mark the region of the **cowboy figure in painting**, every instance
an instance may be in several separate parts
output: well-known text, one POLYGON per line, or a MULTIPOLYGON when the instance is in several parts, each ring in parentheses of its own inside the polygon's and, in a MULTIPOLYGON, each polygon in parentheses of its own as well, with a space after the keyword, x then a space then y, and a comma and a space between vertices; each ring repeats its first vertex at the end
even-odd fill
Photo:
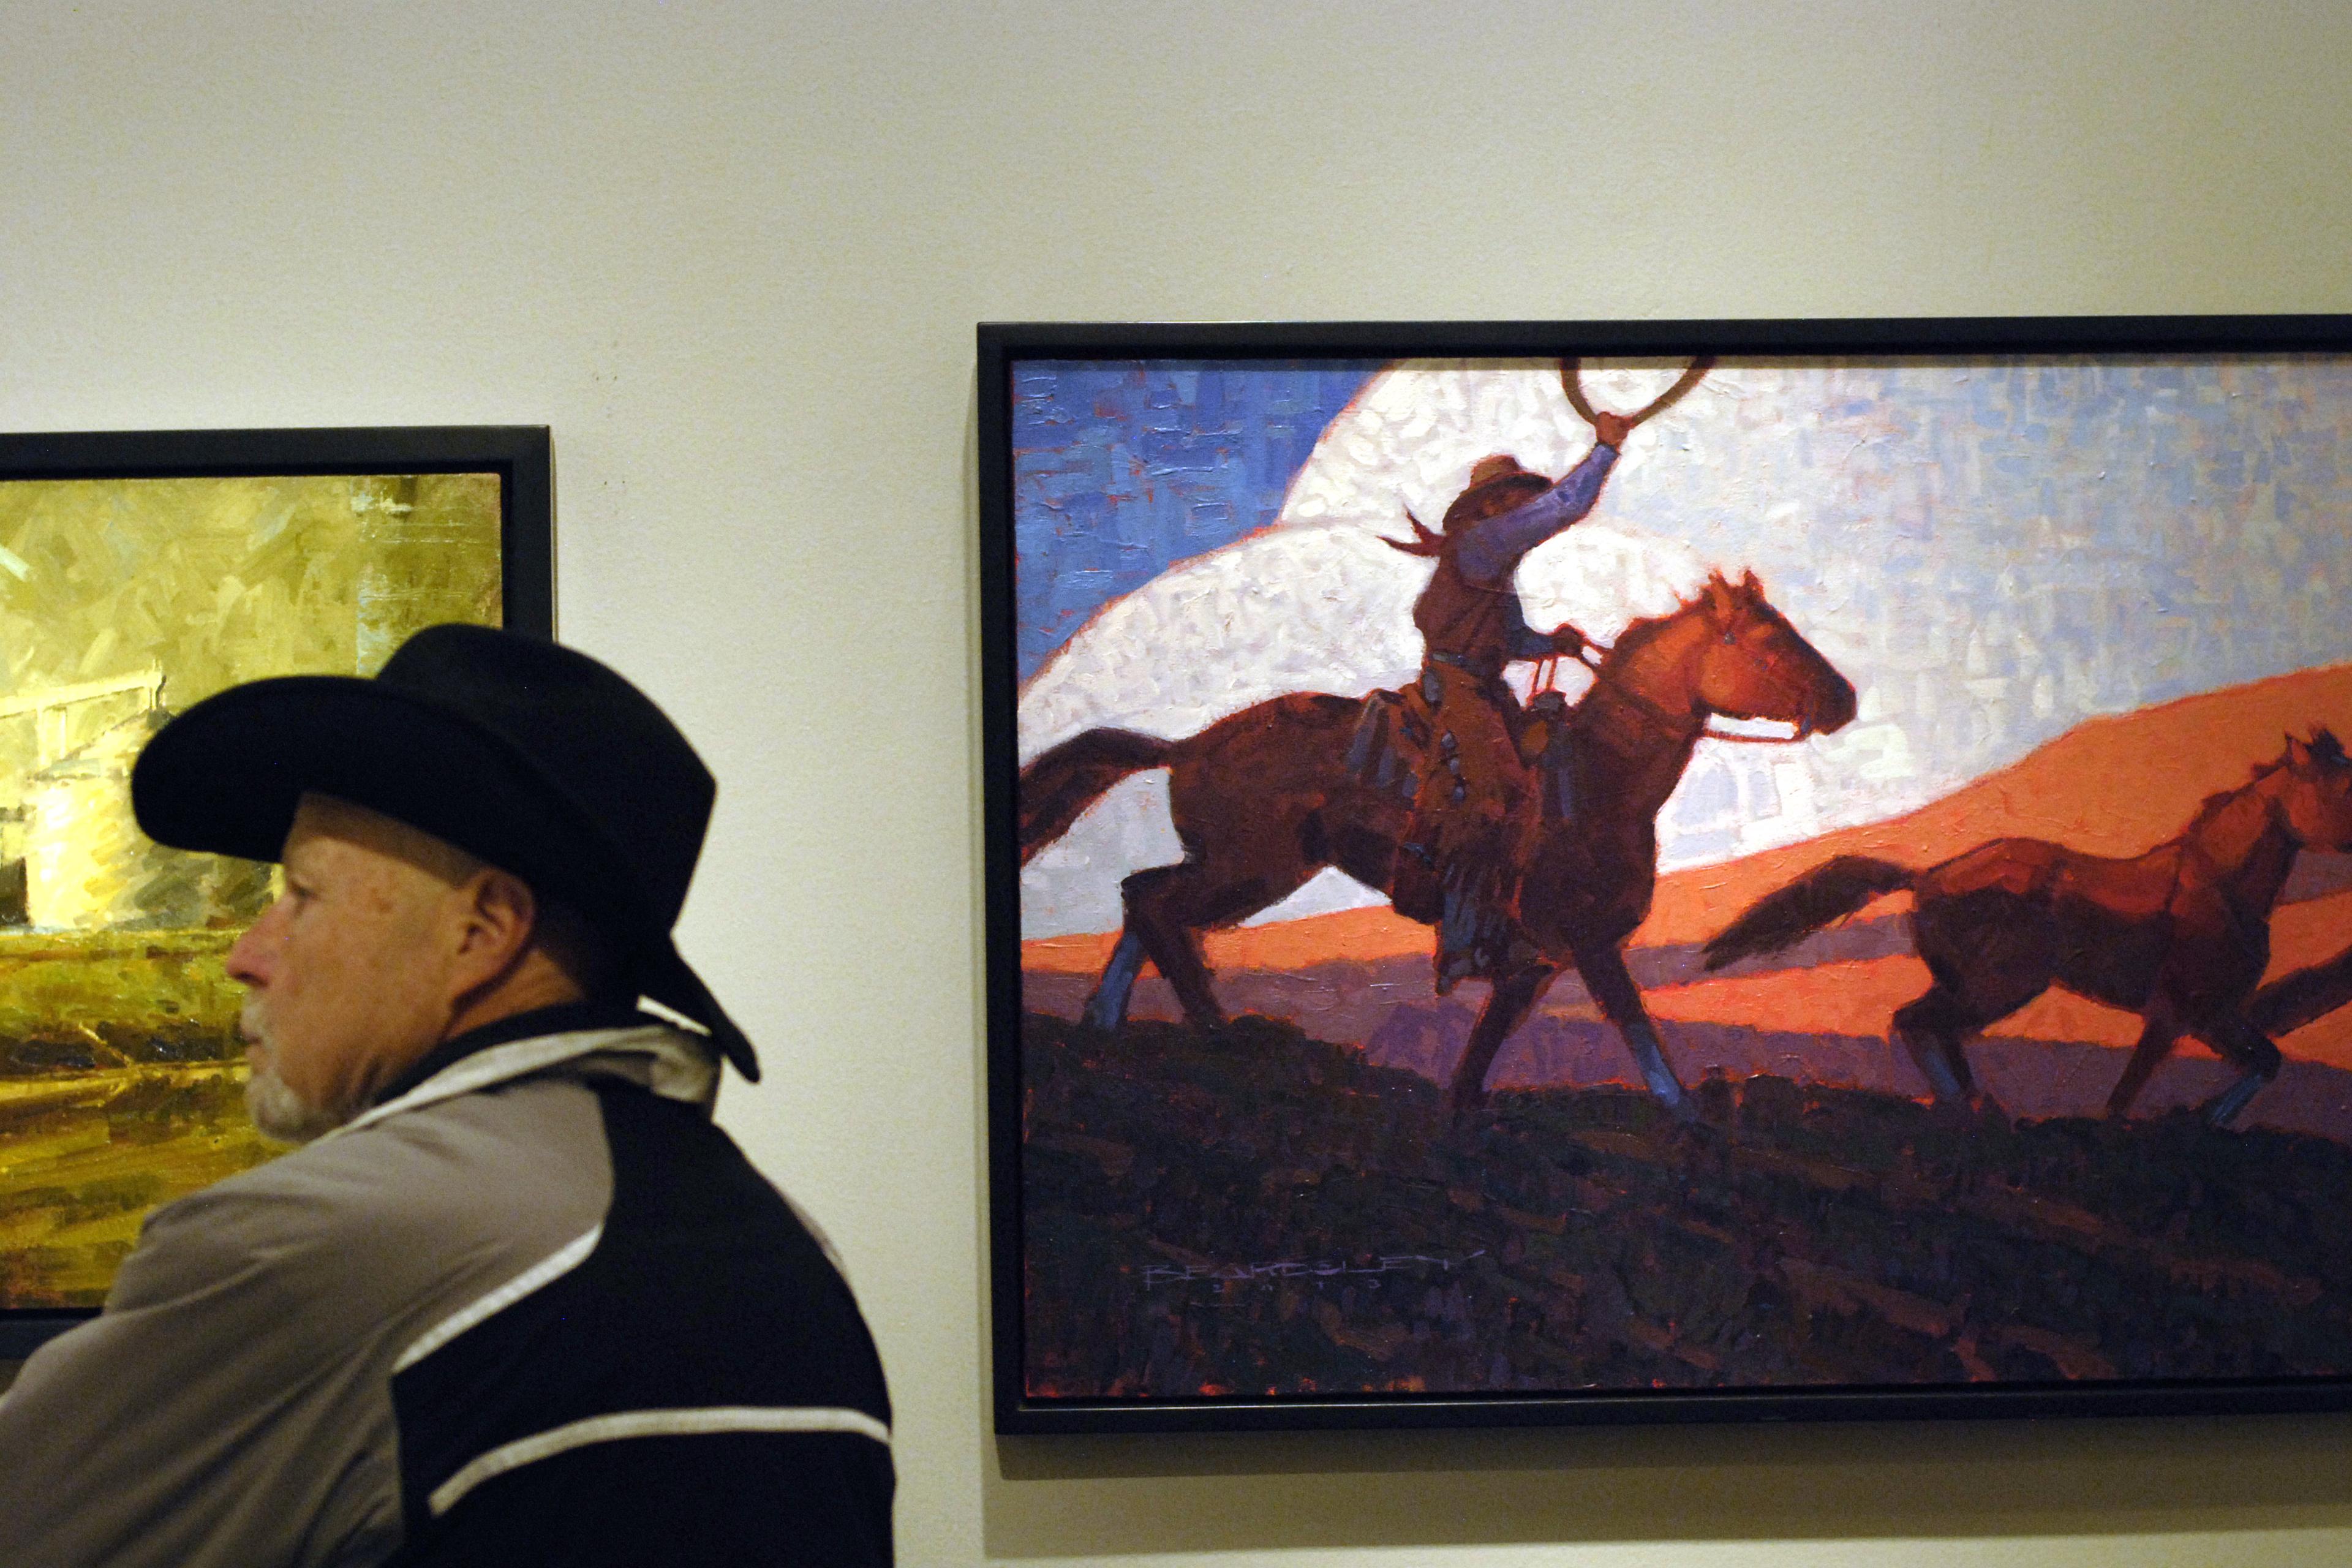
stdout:
POLYGON ((1425 646, 1423 671, 1406 693, 1412 726, 1427 736, 1412 829, 1400 847, 1393 883, 1399 912, 1438 923, 1440 994, 1473 971, 1508 926, 1510 841, 1524 824, 1534 798, 1530 770, 1518 752, 1523 709, 1502 676, 1507 663, 1581 652, 1584 637, 1570 625, 1542 635, 1528 627, 1512 578, 1525 555, 1588 515, 1620 453, 1630 423, 1619 415, 1602 413, 1591 450, 1564 479, 1555 481, 1527 470, 1510 455, 1491 456, 1474 467, 1469 485, 1447 510, 1441 532, 1433 533, 1412 518, 1416 538, 1387 542, 1406 553, 1433 557, 1437 566, 1413 609, 1425 646))
POLYGON ((1708 368, 1702 360, 1649 407, 1631 416, 1593 409, 1580 393, 1574 362, 1563 363, 1560 380, 1571 405, 1594 428, 1595 443, 1582 461, 1559 481, 1528 471, 1508 453, 1480 460, 1434 533, 1407 512, 1415 538, 1387 542, 1406 553, 1433 558, 1437 566, 1412 611, 1425 647, 1423 671, 1405 693, 1409 731, 1417 731, 1423 752, 1412 820, 1393 868, 1392 900, 1401 914, 1438 924, 1437 989, 1442 995, 1463 977, 1500 968, 1513 918, 1518 845, 1537 826, 1535 770, 1523 754, 1526 712, 1502 676, 1508 662, 1581 656, 1587 641, 1572 625, 1538 634, 1528 625, 1513 578, 1527 554, 1588 516, 1632 429, 1680 397, 1708 368))

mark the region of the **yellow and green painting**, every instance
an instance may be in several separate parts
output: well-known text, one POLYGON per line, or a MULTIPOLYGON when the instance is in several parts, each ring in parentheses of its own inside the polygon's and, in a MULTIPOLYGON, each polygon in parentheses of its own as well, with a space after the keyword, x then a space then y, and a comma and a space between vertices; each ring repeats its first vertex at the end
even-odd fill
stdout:
POLYGON ((150 1208, 271 1156, 243 1111, 244 1061, 235 1026, 240 991, 223 971, 226 951, 272 896, 270 867, 165 849, 139 834, 129 802, 129 771, 144 742, 174 713, 232 684, 291 672, 371 675, 411 631, 450 619, 498 624, 501 606, 500 477, 463 474, 0 480, 0 1310, 98 1306, 150 1208))

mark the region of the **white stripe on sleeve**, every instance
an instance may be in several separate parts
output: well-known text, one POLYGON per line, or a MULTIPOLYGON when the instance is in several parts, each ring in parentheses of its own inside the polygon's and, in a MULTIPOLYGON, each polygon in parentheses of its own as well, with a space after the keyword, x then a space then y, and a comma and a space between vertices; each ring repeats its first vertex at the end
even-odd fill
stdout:
POLYGON ((420 1361, 458 1335, 582 1264, 590 1256, 602 1237, 601 1224, 514 1278, 436 1324, 404 1351, 392 1368, 395 1374, 420 1361))
POLYGON ((625 1412, 584 1419, 501 1446, 478 1457, 433 1490, 428 1500, 433 1516, 442 1516, 471 1490, 491 1479, 538 1460, 593 1444, 635 1437, 743 1432, 795 1433, 841 1433, 866 1436, 887 1447, 892 1439, 888 1426, 862 1412, 845 1408, 735 1406, 625 1412))

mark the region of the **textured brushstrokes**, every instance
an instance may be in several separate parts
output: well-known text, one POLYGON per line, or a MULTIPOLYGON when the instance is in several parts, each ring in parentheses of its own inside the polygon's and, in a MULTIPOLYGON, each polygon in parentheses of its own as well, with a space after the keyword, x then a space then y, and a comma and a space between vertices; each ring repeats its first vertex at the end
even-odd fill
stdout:
POLYGON ((234 1022, 239 989, 222 972, 222 954, 271 893, 268 867, 162 848, 140 834, 129 808, 128 776, 141 746, 171 714, 234 683, 284 673, 370 674, 415 628, 448 619, 496 624, 500 602, 500 495, 496 475, 454 475, 0 482, 0 1307, 95 1304, 149 1207, 265 1157, 242 1112, 234 1022))
MULTIPOLYGON (((1273 754, 1273 738, 1369 735, 1423 658, 1411 616, 1430 568, 1381 543, 1437 520, 1488 453, 1559 476, 1592 442, 1552 365, 1404 363, 1381 370, 1328 426, 1265 527, 1159 557, 1147 581, 1055 601, 1080 626, 1034 667, 1020 694, 1024 1194, 1027 1387, 1034 1395, 1120 1398, 2043 1384, 2341 1377, 2352 1088, 2352 647, 2340 595, 2352 568, 2352 362, 1759 363, 1716 367, 1690 397, 1632 436, 1591 518, 1528 556, 1515 584, 1533 629, 1572 623, 1635 654, 1744 570, 1859 695, 1801 744, 1693 741, 1690 703, 1639 703, 1621 661, 1573 733, 1587 784, 1668 733, 1696 751, 1656 817, 1655 888, 1620 966, 1593 940, 1529 955, 1550 911, 1600 900, 1649 849, 1530 863, 1511 898, 1514 939, 1462 993, 1441 986, 1425 907, 1358 908, 1403 879, 1365 822, 1384 780, 1340 741, 1273 754)), ((1600 408, 1639 408, 1680 369, 1657 363, 1589 373, 1583 389, 1600 408)), ((1563 843, 1619 816, 1631 786, 1559 809, 1563 843)), ((1546 719, 1516 731, 1523 757, 1555 761, 1546 719)), ((1729 633, 1692 645, 1689 669, 1743 642, 1729 633)), ((1025 532, 1020 571, 1059 544, 1025 532)))
POLYGON ((1016 453, 1016 546, 1023 559, 1018 620, 1018 668, 1024 680, 1105 601, 1139 586, 1174 562, 1230 542, 1274 521, 1292 479, 1334 415, 1347 406, 1376 365, 1323 361, 1310 368, 1262 362, 1243 376, 1216 364, 1163 362, 1145 365, 1039 362, 1024 365, 1013 382, 1013 439, 1016 453))

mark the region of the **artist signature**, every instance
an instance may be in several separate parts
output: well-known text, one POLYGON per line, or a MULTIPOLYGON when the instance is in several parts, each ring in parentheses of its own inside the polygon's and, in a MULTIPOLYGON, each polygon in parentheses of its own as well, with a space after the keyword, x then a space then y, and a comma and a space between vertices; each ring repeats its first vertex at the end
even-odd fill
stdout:
MULTIPOLYGON (((1289 1259, 1250 1263, 1209 1263, 1181 1265, 1147 1265, 1142 1271, 1145 1288, 1192 1282, 1258 1282, 1306 1279, 1355 1278, 1433 1268, 1444 1273, 1463 1268, 1486 1253, 1484 1248, 1453 1258, 1417 1254, 1382 1255, 1363 1259, 1313 1261, 1289 1259)), ((1376 1288, 1379 1282, 1375 1278, 1365 1282, 1376 1288)))

